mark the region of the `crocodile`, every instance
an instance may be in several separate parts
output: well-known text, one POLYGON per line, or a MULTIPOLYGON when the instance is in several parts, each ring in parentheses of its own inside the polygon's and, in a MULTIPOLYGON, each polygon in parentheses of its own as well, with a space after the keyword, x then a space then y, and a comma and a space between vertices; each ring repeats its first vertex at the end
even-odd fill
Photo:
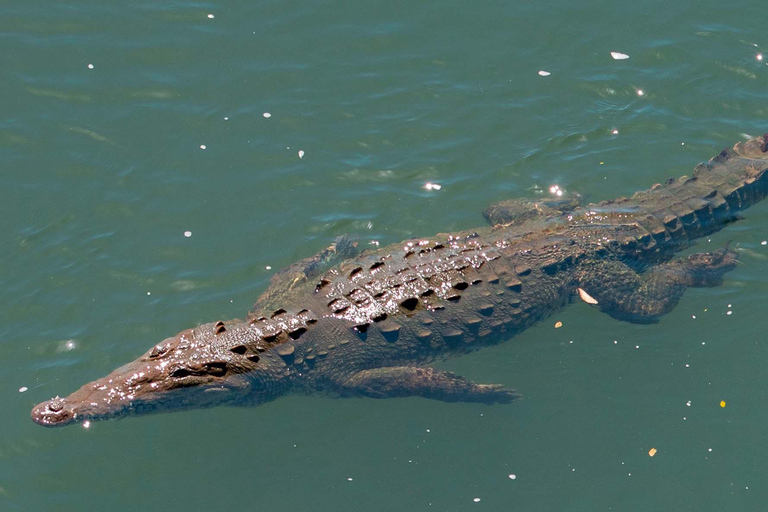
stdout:
POLYGON ((502 201, 484 211, 490 225, 476 229, 412 240, 362 252, 352 240, 343 237, 329 248, 278 273, 244 320, 218 321, 188 329, 162 341, 134 361, 62 398, 57 396, 34 407, 31 414, 34 423, 49 427, 134 415, 225 405, 248 406, 263 404, 290 393, 322 393, 336 397, 420 397, 451 402, 506 403, 520 396, 513 390, 498 384, 477 384, 461 376, 428 366, 437 360, 508 340, 578 297, 618 320, 653 324, 676 305, 687 287, 717 286, 736 265, 738 255, 727 247, 677 258, 673 255, 739 218, 739 212, 763 199, 768 193, 768 134, 739 143, 696 167, 691 174, 618 199, 582 206, 572 199, 502 201))

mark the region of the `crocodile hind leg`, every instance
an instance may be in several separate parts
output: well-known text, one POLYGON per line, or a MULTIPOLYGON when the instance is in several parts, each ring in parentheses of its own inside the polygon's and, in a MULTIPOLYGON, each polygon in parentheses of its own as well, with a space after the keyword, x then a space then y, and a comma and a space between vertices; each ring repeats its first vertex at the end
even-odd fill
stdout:
POLYGON ((262 293, 255 303, 249 317, 267 316, 263 313, 276 309, 294 290, 310 280, 319 276, 327 269, 345 259, 356 257, 359 252, 357 240, 347 235, 341 235, 335 239, 331 245, 314 255, 301 260, 278 272, 271 278, 269 287, 262 293))
POLYGON ((643 273, 639 273, 624 263, 614 260, 596 261, 585 266, 580 272, 578 278, 578 286, 597 301, 598 307, 604 312, 617 319, 637 323, 653 323, 674 308, 687 287, 708 287, 722 284, 724 274, 734 268, 737 262, 737 254, 727 248, 709 253, 695 253, 684 259, 675 260, 655 266, 643 273))
POLYGON ((386 367, 364 370, 356 373, 342 383, 340 387, 342 396, 364 396, 374 398, 386 398, 416 396, 450 402, 507 403, 519 397, 514 391, 498 385, 490 385, 476 384, 462 377, 449 372, 428 368, 400 366, 401 367, 386 367))

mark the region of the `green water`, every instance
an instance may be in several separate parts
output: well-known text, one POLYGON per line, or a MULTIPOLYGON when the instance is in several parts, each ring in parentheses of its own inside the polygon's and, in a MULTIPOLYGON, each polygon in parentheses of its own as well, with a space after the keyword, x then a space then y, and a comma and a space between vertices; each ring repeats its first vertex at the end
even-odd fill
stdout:
POLYGON ((743 261, 720 288, 690 290, 675 311, 654 326, 620 323, 579 302, 506 343, 439 365, 479 381, 516 387, 526 398, 508 406, 448 404, 417 399, 379 400, 288 397, 259 408, 193 411, 51 430, 33 425, 28 413, 35 403, 68 392, 138 356, 159 340, 198 323, 243 316, 276 270, 315 252, 344 232, 382 244, 481 225, 485 205, 557 184, 595 201, 625 195, 691 169, 730 143, 768 131, 768 49, 763 2, 533 2, 292 2, 228 0, 200 3, 169 1, 6 0, 0 3, 0 227, 0 409, 0 509, 14 511, 136 510, 155 511, 227 510, 402 511, 525 510, 535 511, 762 510, 768 497, 766 423, 768 247, 768 204, 756 206, 739 222, 698 245, 707 250, 732 240, 743 261), (612 50, 630 55, 614 61, 612 50))

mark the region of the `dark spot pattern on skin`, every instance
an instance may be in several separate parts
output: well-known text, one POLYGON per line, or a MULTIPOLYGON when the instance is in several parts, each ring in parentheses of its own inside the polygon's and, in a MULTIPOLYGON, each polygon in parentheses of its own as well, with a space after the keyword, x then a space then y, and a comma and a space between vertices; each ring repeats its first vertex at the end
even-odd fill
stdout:
POLYGON ((315 291, 316 294, 332 282, 324 278, 320 280, 316 286, 315 291))
POLYGON ((252 362, 257 363, 259 362, 260 358, 259 356, 255 354, 250 354, 252 355, 248 355, 246 358, 252 362))
POLYGON ((231 347, 230 350, 232 352, 240 355, 244 355, 247 351, 247 347, 244 345, 236 345, 238 346, 231 347))
POLYGON ((223 322, 219 321, 214 324, 214 333, 217 335, 226 332, 226 328, 223 322))
POLYGON ((281 308, 279 309, 276 310, 276 311, 272 313, 271 318, 273 318, 274 320, 275 317, 286 313, 286 310, 285 310, 281 308))
POLYGON ((382 325, 381 330, 382 334, 387 341, 392 342, 396 341, 399 337, 400 327, 399 325, 394 324, 392 325, 382 325))
POLYGON ((288 335, 294 340, 299 339, 306 331, 307 333, 307 329, 303 327, 300 327, 288 333, 288 335))
POLYGON ((382 313, 378 315, 373 317, 372 320, 375 322, 380 322, 386 320, 388 316, 386 313, 382 313))
POLYGON ((489 316, 492 314, 494 309, 494 305, 489 303, 487 303, 479 306, 478 311, 485 316, 489 316))
POLYGON ((523 265, 519 265, 515 268, 515 272, 519 275, 522 276, 526 276, 530 274, 531 272, 531 268, 527 266, 523 265))
POLYGON ((369 324, 367 323, 362 323, 364 324, 359 324, 355 326, 355 330, 356 330, 361 333, 365 333, 367 330, 369 326, 369 324))
POLYGON ((467 282, 461 281, 456 283, 452 286, 458 290, 465 290, 469 285, 467 282))
POLYGON ((403 300, 400 304, 401 307, 408 311, 414 311, 418 305, 419 303, 418 299, 414 297, 413 297, 403 300))
POLYGON ((354 277, 358 274, 363 271, 362 267, 356 267, 350 271, 349 276, 350 279, 354 277))
POLYGON ((370 270, 375 270, 384 266, 385 264, 385 263, 380 261, 374 263, 370 266, 370 270))
POLYGON ((348 301, 344 299, 335 299, 329 303, 328 306, 334 313, 341 313, 347 310, 350 305, 348 301))

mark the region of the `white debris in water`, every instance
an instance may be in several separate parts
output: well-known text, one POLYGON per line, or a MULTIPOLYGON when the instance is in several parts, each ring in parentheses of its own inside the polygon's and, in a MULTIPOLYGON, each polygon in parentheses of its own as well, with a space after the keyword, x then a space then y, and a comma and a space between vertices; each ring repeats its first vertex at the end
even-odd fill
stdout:
POLYGON ((207 147, 206 145, 200 145, 200 149, 204 150, 208 148, 207 147))
POLYGON ((581 300, 588 304, 594 305, 598 304, 598 301, 588 294, 586 291, 579 287, 578 289, 577 287, 578 294, 581 300))
POLYGON ((209 19, 213 19, 215 17, 214 14, 208 14, 207 16, 209 19))
POLYGON ((758 53, 756 56, 756 58, 758 61, 762 61, 763 59, 764 58, 762 53, 758 53))
POLYGON ((765 240, 761 242, 761 245, 766 246, 764 245, 768 245, 768 240, 765 240))
POLYGON ((68 339, 61 343, 60 347, 60 351, 70 351, 76 349, 77 347, 76 341, 72 339, 68 339))
POLYGON ((618 129, 613 129, 611 133, 613 134, 611 135, 618 135, 619 133, 618 129))
POLYGON ((270 270, 273 268, 269 265, 268 264, 265 268, 267 269, 265 270, 270 270))
POLYGON ((733 312, 729 310, 729 311, 726 312, 726 315, 732 315, 733 312))
POLYGON ((543 70, 539 70, 538 73, 539 76, 546 77, 551 75, 551 73, 547 71, 543 70))
POLYGON ((643 96, 645 94, 643 90, 642 89, 638 89, 637 91, 637 95, 639 96, 643 96))
POLYGON ((299 150, 298 153, 299 158, 302 159, 305 153, 303 150, 299 150))
POLYGON ((563 189, 562 189, 557 185, 551 185, 549 189, 550 194, 552 194, 560 198, 563 194, 563 189))
POLYGON ((192 232, 190 231, 185 231, 184 234, 184 236, 188 238, 192 236, 192 232))
POLYGON ((267 112, 264 112, 263 115, 264 118, 269 118, 271 117, 271 113, 267 112))
POLYGON ((90 428, 90 421, 84 421, 82 425, 83 425, 83 428, 88 429, 90 428))
POLYGON ((229 117, 224 117, 224 120, 227 121, 229 120, 229 117))
POLYGON ((617 52, 612 52, 610 53, 613 59, 618 60, 624 60, 629 59, 629 55, 623 53, 617 52))
POLYGON ((88 69, 94 69, 94 65, 90 63, 87 65, 88 69))
POLYGON ((426 184, 425 182, 424 188, 428 190, 439 190, 443 187, 440 185, 435 183, 427 182, 426 184))
POLYGON ((353 482, 353 478, 350 477, 346 479, 351 482, 352 480, 353 482))
POLYGON ((26 392, 28 389, 28 387, 24 386, 18 389, 20 390, 17 390, 21 393, 26 392))
POLYGON ((686 402, 686 406, 690 407, 692 402, 690 400, 686 402))
POLYGON ((151 292, 148 291, 147 294, 149 297, 151 294, 151 292))
POLYGON ((477 497, 473 499, 473 502, 478 503, 481 501, 481 498, 477 497))
POLYGON ((517 478, 516 474, 512 474, 508 475, 509 479, 514 480, 517 478))
POLYGON ((371 245, 379 246, 379 241, 375 240, 373 240, 368 243, 371 245))

